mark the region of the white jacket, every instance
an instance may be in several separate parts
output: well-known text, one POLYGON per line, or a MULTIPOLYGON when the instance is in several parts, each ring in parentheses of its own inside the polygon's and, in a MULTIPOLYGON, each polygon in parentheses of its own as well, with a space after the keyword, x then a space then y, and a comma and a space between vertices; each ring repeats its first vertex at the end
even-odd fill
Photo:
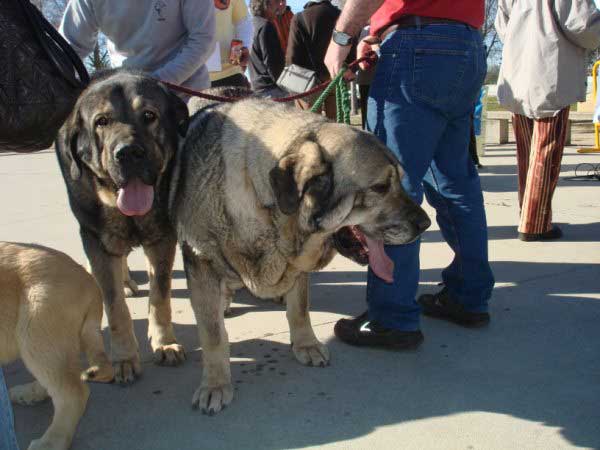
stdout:
POLYGON ((498 99, 501 105, 512 112, 534 118, 552 117, 565 107, 577 101, 585 101, 586 87, 586 51, 600 46, 600 12, 596 7, 593 0, 499 0, 495 26, 499 36, 504 44, 498 84, 498 99))

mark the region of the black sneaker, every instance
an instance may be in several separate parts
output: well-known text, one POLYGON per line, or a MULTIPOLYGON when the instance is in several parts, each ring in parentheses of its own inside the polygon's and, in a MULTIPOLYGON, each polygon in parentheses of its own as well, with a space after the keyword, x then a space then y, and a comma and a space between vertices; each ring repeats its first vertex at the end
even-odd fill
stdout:
POLYGON ((372 346, 381 347, 399 350, 405 350, 416 349, 424 340, 423 334, 419 331, 403 331, 385 328, 379 325, 375 322, 369 320, 367 311, 354 319, 342 319, 337 322, 334 328, 335 335, 341 340, 349 344, 359 346, 372 346))
POLYGON ((490 321, 490 315, 487 313, 478 313, 465 311, 464 307, 450 298, 449 294, 445 286, 442 290, 434 294, 424 294, 419 297, 417 301, 421 306, 423 310, 423 314, 432 317, 443 319, 460 325, 465 327, 476 328, 487 325, 490 321))

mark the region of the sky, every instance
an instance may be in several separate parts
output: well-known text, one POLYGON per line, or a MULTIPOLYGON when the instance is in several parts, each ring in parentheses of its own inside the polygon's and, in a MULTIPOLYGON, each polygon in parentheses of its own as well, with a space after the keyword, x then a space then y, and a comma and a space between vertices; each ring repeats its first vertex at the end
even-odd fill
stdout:
POLYGON ((294 13, 296 13, 302 10, 304 5, 304 4, 308 2, 308 0, 287 0, 287 4, 288 4, 294 13))

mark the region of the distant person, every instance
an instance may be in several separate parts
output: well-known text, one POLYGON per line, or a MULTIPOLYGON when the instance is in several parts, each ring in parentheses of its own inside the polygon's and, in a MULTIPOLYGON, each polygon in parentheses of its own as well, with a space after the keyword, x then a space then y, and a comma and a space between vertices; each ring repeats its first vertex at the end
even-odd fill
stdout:
POLYGON ((499 36, 504 44, 498 84, 498 100, 503 107, 514 113, 513 124, 517 146, 518 178, 518 196, 521 213, 517 236, 523 241, 534 241, 558 239, 562 237, 561 229, 552 223, 552 197, 558 181, 566 134, 570 104, 586 99, 586 50, 600 47, 600 13, 592 0, 558 0, 550 2, 543 0, 499 0, 495 26, 499 36))
POLYGON ((227 86, 234 86, 249 87, 250 83, 244 74, 249 58, 249 48, 252 44, 253 33, 252 20, 244 0, 214 0, 216 17, 216 42, 215 49, 207 64, 212 87, 227 86))
POLYGON ((177 1, 155 0, 70 0, 63 16, 59 31, 83 59, 92 51, 97 41, 98 32, 102 32, 107 38, 107 46, 112 66, 138 69, 149 73, 157 79, 197 90, 210 87, 209 75, 205 63, 213 51, 215 35, 215 9, 213 0, 181 0, 177 1))
MULTIPOLYGON (((341 11, 328 0, 313 0, 305 4, 303 11, 296 14, 292 19, 286 55, 286 65, 294 64, 314 71, 321 82, 330 80, 329 72, 324 63, 324 58, 336 23, 341 11)), ((336 119, 336 102, 335 93, 325 98, 324 107, 326 116, 331 119, 336 119)), ((297 105, 303 109, 310 109, 311 105, 307 100, 302 99, 297 101, 297 105)))
POLYGON ((278 0, 278 5, 277 10, 274 17, 273 17, 272 21, 276 28, 279 40, 282 50, 285 54, 289 37, 290 28, 292 19, 294 15, 289 6, 287 6, 286 0, 278 0))
POLYGON ((286 96, 285 92, 277 86, 276 82, 284 68, 285 58, 279 42, 275 27, 272 22, 278 7, 278 0, 251 0, 249 5, 253 20, 254 33, 252 46, 250 50, 250 58, 249 69, 252 88, 257 94, 269 98, 286 96))

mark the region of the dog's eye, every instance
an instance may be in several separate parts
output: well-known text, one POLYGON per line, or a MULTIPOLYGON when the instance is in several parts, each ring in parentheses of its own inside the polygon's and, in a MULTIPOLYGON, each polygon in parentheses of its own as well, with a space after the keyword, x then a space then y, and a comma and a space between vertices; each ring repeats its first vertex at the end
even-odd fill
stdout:
POLYGON ((104 116, 101 116, 96 119, 95 124, 96 127, 104 127, 108 125, 109 124, 109 120, 108 117, 104 116))
POLYGON ((145 111, 143 114, 143 118, 145 123, 151 123, 155 121, 157 117, 155 113, 151 111, 145 111))
POLYGON ((381 183, 382 184, 377 184, 371 187, 371 190, 379 194, 384 194, 388 192, 390 185, 381 183))

